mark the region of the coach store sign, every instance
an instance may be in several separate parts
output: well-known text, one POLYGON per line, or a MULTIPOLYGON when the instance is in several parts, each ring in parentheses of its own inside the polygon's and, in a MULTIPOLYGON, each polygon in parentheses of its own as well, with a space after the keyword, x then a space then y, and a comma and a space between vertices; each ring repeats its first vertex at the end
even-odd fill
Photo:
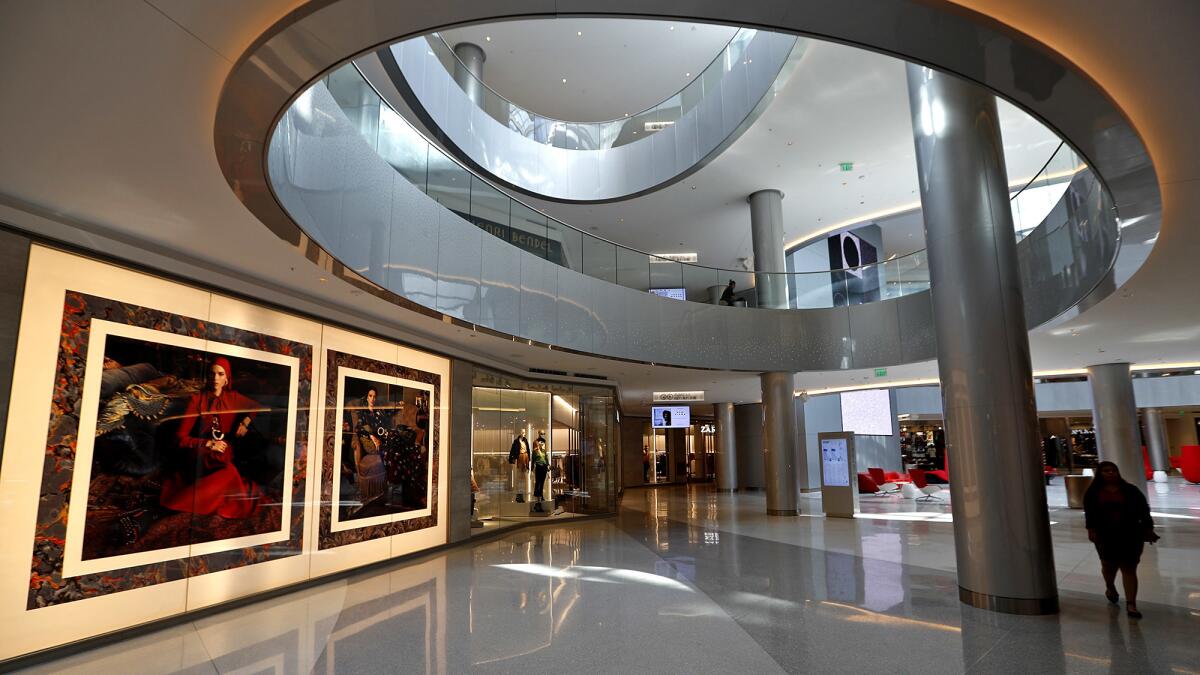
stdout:
POLYGON ((679 391, 675 392, 653 392, 653 402, 657 403, 664 402, 696 402, 703 401, 705 397, 705 391, 679 391))

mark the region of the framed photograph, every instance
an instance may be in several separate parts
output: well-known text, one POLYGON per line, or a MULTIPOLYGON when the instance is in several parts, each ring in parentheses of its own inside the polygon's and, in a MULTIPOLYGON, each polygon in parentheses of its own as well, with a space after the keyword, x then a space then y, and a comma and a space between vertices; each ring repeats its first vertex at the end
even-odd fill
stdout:
POLYGON ((0 539, 0 622, 8 632, 0 644, 0 659, 142 623, 308 578, 306 504, 312 500, 307 463, 313 404, 314 352, 322 334, 320 324, 196 288, 41 246, 33 246, 30 253, 0 477, 0 519, 7 535, 0 539))
POLYGON ((448 409, 444 401, 449 380, 449 360, 422 351, 326 326, 322 336, 322 398, 318 415, 322 445, 320 469, 320 505, 314 538, 313 574, 326 573, 444 543, 446 539, 446 460, 448 409))

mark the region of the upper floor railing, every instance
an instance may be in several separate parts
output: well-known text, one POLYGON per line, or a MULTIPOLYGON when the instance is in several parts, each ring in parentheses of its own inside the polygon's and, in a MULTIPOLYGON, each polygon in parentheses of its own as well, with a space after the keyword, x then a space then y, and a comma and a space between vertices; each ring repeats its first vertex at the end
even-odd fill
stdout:
MULTIPOLYGON (((624 246, 578 229, 533 208, 493 186, 429 141, 383 99, 352 63, 330 72, 324 80, 330 93, 367 143, 403 177, 443 206, 493 236, 555 264, 618 285, 695 302, 714 303, 729 280, 735 282, 738 303, 757 306, 756 285, 775 273, 720 268, 678 261, 624 246)), ((842 269, 785 273, 790 308, 830 307, 895 298, 929 289, 929 277, 925 252, 920 250, 880 261, 842 269)), ((1018 187, 1013 195, 1013 209, 1033 211, 1042 201, 1057 202, 1071 177, 1086 167, 1067 145, 1061 143, 1036 176, 1018 187)), ((1029 233, 1034 227, 1018 225, 1018 239, 1029 233)))
POLYGON ((750 65, 752 57, 747 50, 758 30, 741 27, 707 66, 684 87, 650 108, 612 120, 591 123, 561 120, 528 110, 504 97, 473 74, 438 32, 425 37, 429 48, 464 91, 468 90, 462 78, 468 78, 473 89, 481 93, 477 104, 493 119, 522 136, 553 147, 577 150, 597 150, 618 147, 647 137, 674 124, 701 103, 706 93, 720 93, 722 76, 738 66, 750 65))

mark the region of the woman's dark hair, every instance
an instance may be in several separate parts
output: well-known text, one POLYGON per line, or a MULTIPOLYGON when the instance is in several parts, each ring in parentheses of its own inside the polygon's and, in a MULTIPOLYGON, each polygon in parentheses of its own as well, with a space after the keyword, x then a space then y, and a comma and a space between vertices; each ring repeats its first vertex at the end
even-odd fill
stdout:
POLYGON ((1119 468, 1114 462, 1105 460, 1099 463, 1094 471, 1096 475, 1085 494, 1085 502, 1089 500, 1095 493, 1105 485, 1104 481, 1100 479, 1101 473, 1103 469, 1111 467, 1116 474, 1116 481, 1117 485, 1122 487, 1127 483, 1120 474, 1119 468))

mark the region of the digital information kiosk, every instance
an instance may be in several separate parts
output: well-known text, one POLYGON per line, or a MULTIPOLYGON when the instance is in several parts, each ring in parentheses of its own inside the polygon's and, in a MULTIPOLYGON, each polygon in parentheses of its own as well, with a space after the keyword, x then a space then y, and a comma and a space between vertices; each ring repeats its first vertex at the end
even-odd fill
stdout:
POLYGON ((853 518, 858 506, 858 497, 855 461, 854 434, 850 432, 825 432, 817 434, 820 449, 823 506, 826 517, 853 518))

